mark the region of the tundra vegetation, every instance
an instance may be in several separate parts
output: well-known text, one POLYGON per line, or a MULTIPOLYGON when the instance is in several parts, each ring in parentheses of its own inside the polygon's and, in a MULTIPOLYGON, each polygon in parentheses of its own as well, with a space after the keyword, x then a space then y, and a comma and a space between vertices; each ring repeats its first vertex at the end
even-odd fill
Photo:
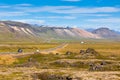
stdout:
POLYGON ((58 46, 63 44, 59 42, 60 43, 1 43, 0 50, 1 54, 0 55, 0 80, 120 80, 120 42, 106 41, 84 41, 83 45, 79 42, 70 42, 65 44, 67 45, 62 45, 65 47, 58 47, 58 46), (19 48, 23 49, 23 52, 19 54, 17 53, 17 49, 19 49, 19 48), (40 50, 40 53, 35 53, 36 50, 40 50), (42 50, 46 50, 43 54, 42 50), (32 54, 24 55, 24 54, 28 54, 26 53, 30 53, 32 54), (51 47, 51 51, 46 49, 50 49, 51 47), (10 52, 5 54, 4 55, 5 52, 10 52), (23 54, 23 55, 19 55, 22 54, 23 54))

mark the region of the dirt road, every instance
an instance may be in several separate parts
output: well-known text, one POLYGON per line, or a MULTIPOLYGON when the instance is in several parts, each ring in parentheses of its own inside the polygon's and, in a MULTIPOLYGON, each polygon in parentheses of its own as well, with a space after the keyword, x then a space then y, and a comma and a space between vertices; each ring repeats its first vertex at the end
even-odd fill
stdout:
MULTIPOLYGON (((58 50, 59 50, 67 46, 69 44, 66 43, 64 43, 54 48, 44 49, 46 50, 41 50, 40 53, 45 54, 49 54, 51 52, 56 53, 57 51, 58 50)), ((12 53, 8 53, 7 55, 10 55, 14 57, 18 57, 22 56, 20 57, 30 55, 36 53, 34 52, 28 52, 26 53, 22 53, 18 54, 12 53)), ((1 55, 5 55, 7 54, 0 54, 1 55)))

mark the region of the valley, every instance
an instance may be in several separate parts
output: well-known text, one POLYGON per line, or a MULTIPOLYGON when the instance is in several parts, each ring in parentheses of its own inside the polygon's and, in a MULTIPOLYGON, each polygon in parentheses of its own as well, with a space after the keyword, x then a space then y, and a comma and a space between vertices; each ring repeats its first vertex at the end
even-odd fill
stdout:
POLYGON ((0 0, 0 80, 120 80, 120 0, 0 0))
MULTIPOLYGON (((24 52, 20 53, 8 54, 1 54, 0 59, 0 80, 45 80, 111 80, 120 80, 120 42, 106 41, 99 41, 94 42, 88 41, 84 41, 84 43, 78 42, 70 42, 65 44, 59 43, 38 43, 40 44, 32 43, 27 43, 23 45, 23 43, 19 43, 16 45, 20 45, 21 48, 23 48, 24 52), (33 53, 37 50, 35 49, 40 49, 42 51, 39 53, 33 53), (24 49, 23 47, 30 48, 28 47, 26 46, 31 46, 31 44, 33 48, 28 49, 24 49), (34 47, 35 47, 37 48, 34 49, 34 47)), ((10 47, 14 48, 15 44, 10 47)), ((5 50, 9 51, 9 49, 7 49, 5 50)), ((17 49, 16 47, 16 51, 17 53, 17 49)))
POLYGON ((100 28, 95 30, 91 32, 77 28, 63 27, 37 26, 25 23, 18 22, 12 21, 0 21, 0 80, 120 80, 120 34, 117 33, 107 28, 100 28))

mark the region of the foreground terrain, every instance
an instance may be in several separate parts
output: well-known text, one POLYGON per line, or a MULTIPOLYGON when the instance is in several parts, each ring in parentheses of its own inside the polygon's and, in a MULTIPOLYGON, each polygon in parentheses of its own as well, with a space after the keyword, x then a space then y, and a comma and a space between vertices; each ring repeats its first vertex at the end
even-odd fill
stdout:
POLYGON ((19 43, 20 44, 13 44, 12 42, 11 46, 10 43, 4 44, 1 45, 0 48, 1 53, 0 58, 0 80, 120 80, 120 42, 106 41, 93 42, 89 41, 85 41, 84 43, 77 42, 71 43, 41 43, 37 44, 33 43, 24 43, 24 45, 19 43), (14 51, 17 51, 17 48, 22 48, 24 52, 19 54, 16 52, 14 51), (36 49, 40 49, 40 52, 36 53, 35 51, 36 49), (9 52, 9 55, 8 53, 4 54, 5 52, 9 52), (4 45, 4 49, 2 48, 4 45))

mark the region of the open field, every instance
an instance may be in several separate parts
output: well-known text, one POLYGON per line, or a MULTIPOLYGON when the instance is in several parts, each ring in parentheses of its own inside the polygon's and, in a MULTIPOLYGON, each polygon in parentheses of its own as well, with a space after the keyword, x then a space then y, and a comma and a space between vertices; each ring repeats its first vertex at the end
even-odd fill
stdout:
POLYGON ((99 52, 100 54, 108 56, 106 55, 120 55, 120 42, 86 42, 83 44, 82 45, 79 41, 79 44, 78 42, 76 43, 72 43, 68 45, 68 46, 61 50, 59 51, 63 53, 67 51, 71 51, 77 53, 81 52, 79 51, 83 49, 84 50, 88 48, 92 48, 99 52))
MULTIPOLYGON (((24 49, 25 53, 20 53, 23 54, 33 52, 37 49, 44 50, 44 54, 42 51, 40 53, 36 54, 32 54, 25 56, 24 55, 20 56, 15 56, 7 54, 8 55, 1 55, 0 58, 0 80, 120 80, 120 42, 111 42, 113 41, 108 42, 104 41, 98 42, 94 42, 88 41, 90 42, 85 41, 84 45, 79 42, 75 42, 67 43, 64 45, 61 44, 63 43, 41 43, 37 44, 33 43, 11 44, 14 52, 15 51, 19 48, 19 47, 24 49), (45 49, 46 51, 47 54, 45 54, 45 49), (81 51, 82 49, 82 53, 81 51)), ((1 44, 1 52, 4 52, 4 50, 2 50, 2 47, 3 45, 6 52, 12 49, 8 49, 8 48, 10 44, 6 43, 8 44, 1 44)), ((16 55, 18 54, 13 54, 16 55)))
POLYGON ((61 43, 24 43, 20 42, 22 43, 16 43, 18 42, 14 43, 13 43, 9 42, 11 43, 1 43, 0 46, 0 50, 1 54, 3 52, 13 52, 14 53, 15 51, 16 53, 19 48, 23 49, 24 52, 33 52, 37 50, 37 49, 42 50, 50 48, 53 48, 59 45, 61 43))

